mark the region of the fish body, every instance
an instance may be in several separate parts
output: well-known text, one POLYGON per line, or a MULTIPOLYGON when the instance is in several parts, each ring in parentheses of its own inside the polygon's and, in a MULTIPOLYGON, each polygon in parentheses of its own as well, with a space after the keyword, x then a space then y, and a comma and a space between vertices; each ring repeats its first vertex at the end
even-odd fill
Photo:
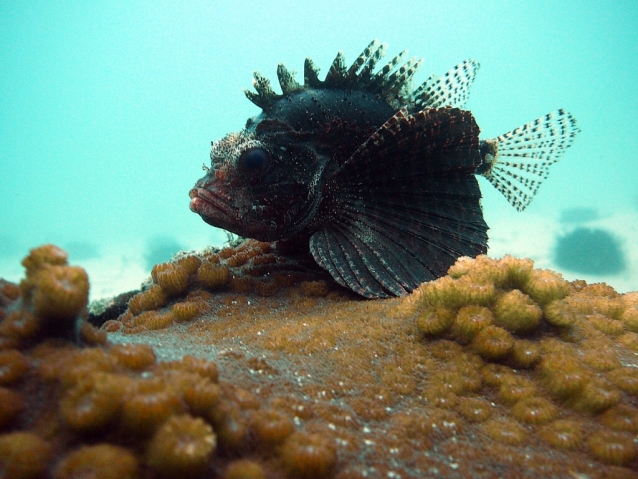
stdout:
POLYGON ((377 70, 386 47, 374 40, 348 68, 342 53, 338 54, 324 80, 319 80, 318 70, 310 59, 306 59, 303 86, 295 81, 294 74, 280 64, 277 71, 282 94, 275 93, 267 79, 255 72, 254 91, 246 91, 247 97, 263 110, 261 114, 248 120, 244 129, 212 143, 210 168, 190 192, 190 208, 211 225, 261 241, 297 240, 308 242, 313 258, 339 283, 368 298, 407 294, 425 281, 443 276, 460 255, 474 257, 487 251, 487 228, 480 202, 481 194, 476 175, 484 175, 519 211, 525 209, 548 173, 548 167, 557 161, 578 132, 574 117, 561 109, 494 139, 480 140, 480 130, 471 112, 463 109, 479 64, 467 59, 442 77, 431 76, 424 84, 412 90, 411 80, 422 61, 414 58, 404 62, 402 53, 377 70))

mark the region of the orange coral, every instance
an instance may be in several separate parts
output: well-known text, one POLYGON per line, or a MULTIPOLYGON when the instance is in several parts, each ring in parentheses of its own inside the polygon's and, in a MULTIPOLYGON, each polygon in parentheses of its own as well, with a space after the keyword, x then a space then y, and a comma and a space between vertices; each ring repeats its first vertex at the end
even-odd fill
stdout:
POLYGON ((58 321, 63 320, 75 320, 76 316, 88 305, 88 293, 89 287, 88 276, 82 268, 66 266, 46 266, 36 272, 32 279, 34 290, 32 299, 35 315, 42 318, 50 318, 58 321))
POLYGON ((188 415, 173 416, 156 432, 149 445, 147 452, 147 463, 160 475, 166 477, 198 477, 203 474, 216 447, 216 437, 210 425, 199 418, 194 418, 188 415))
POLYGON ((156 357, 153 349, 149 346, 145 344, 116 344, 111 347, 110 353, 116 357, 121 364, 128 368, 136 370, 143 369, 155 363, 156 357))
POLYGON ((312 435, 300 433, 295 433, 286 440, 282 448, 282 456, 285 466, 293 477, 304 478, 320 478, 327 477, 335 466, 337 457, 335 448, 328 439, 318 435, 312 435))
POLYGON ((281 444, 285 439, 293 433, 294 429, 294 422, 282 414, 275 411, 258 411, 251 417, 252 426, 261 442, 269 446, 281 444))
POLYGON ((592 434, 587 441, 588 447, 593 457, 606 463, 618 465, 624 465, 630 462, 636 457, 636 446, 631 435, 626 433, 606 431, 600 431, 592 434))
POLYGON ((231 462, 227 467, 224 473, 224 479, 266 479, 266 475, 262 466, 258 463, 254 461, 246 459, 231 462))
POLYGON ((0 335, 10 338, 16 345, 23 343, 38 333, 40 329, 39 321, 34 315, 27 311, 23 310, 19 310, 9 313, 0 323, 0 335))
POLYGON ((526 397, 517 402, 512 409, 514 417, 527 424, 542 424, 554 420, 558 414, 558 409, 548 400, 538 397, 526 397))
POLYGON ((47 244, 30 250, 30 254, 22 260, 21 264, 25 267, 28 276, 34 273, 45 265, 55 265, 62 266, 66 265, 68 256, 66 252, 57 246, 51 244, 47 244))
POLYGON ((0 351, 0 386, 11 385, 21 380, 29 369, 30 365, 29 361, 25 355, 16 350, 9 350, 5 351, 0 351))
POLYGON ((0 430, 3 430, 16 421, 19 415, 23 410, 25 406, 22 396, 18 393, 10 389, 0 387, 0 430))
POLYGON ((190 275, 194 275, 201 264, 202 260, 195 255, 188 255, 184 256, 177 260, 177 264, 182 268, 190 275))
POLYGON ((203 286, 212 290, 215 290, 226 284, 230 278, 230 274, 229 269, 225 266, 218 265, 205 261, 200 266, 197 271, 197 279, 203 286))
POLYGON ((561 299, 569 294, 570 290, 570 286, 568 282, 564 280, 560 274, 549 270, 536 269, 531 271, 528 279, 525 283, 522 289, 532 300, 541 305, 545 305, 556 300, 561 299))
POLYGON ((582 429, 579 423, 573 420, 558 420, 545 426, 540 433, 542 438, 555 447, 561 449, 575 449, 582 443, 583 437, 582 429))
POLYGON ((454 311, 447 308, 440 307, 432 311, 428 310, 418 316, 416 320, 416 326, 421 333, 428 336, 438 336, 446 332, 452 325, 454 321, 454 311))
POLYGON ((54 475, 55 479, 75 479, 81 477, 96 479, 135 479, 139 477, 139 465, 134 455, 126 449, 108 444, 100 444, 92 446, 83 446, 72 452, 61 461, 57 467, 54 475))
POLYGON ((514 344, 514 340, 508 331, 499 327, 491 325, 480 330, 472 342, 473 349, 480 355, 486 359, 491 360, 495 360, 503 358, 509 354, 513 348, 514 344))
POLYGON ((463 342, 470 342, 480 330, 487 326, 491 325, 494 321, 494 317, 491 311, 485 307, 473 305, 470 305, 460 308, 456 316, 452 331, 452 335, 463 342))
POLYGON ((506 419, 498 419, 494 420, 489 420, 483 424, 483 431, 492 439, 500 443, 517 445, 523 443, 527 438, 528 434, 526 430, 520 425, 517 422, 506 419))
POLYGON ((83 380, 65 394, 60 403, 60 412, 67 426, 78 433, 93 433, 98 432, 113 424, 119 417, 124 396, 127 392, 127 382, 115 375, 102 373, 96 373, 83 380))
POLYGON ((35 479, 43 476, 48 467, 48 464, 51 458, 51 448, 49 444, 35 434, 28 432, 14 432, 8 434, 0 435, 0 469, 3 479, 35 479))
POLYGON ((189 282, 189 275, 188 271, 177 264, 171 263, 162 263, 154 266, 152 270, 152 277, 155 283, 160 286, 165 293, 169 296, 175 296, 182 293, 187 289, 189 282))
POLYGON ((463 398, 460 402, 456 409, 464 418, 471 422, 483 422, 488 419, 489 419, 493 412, 493 407, 488 401, 482 398, 463 398))
POLYGON ((139 314, 144 311, 155 310, 165 305, 167 301, 167 297, 160 285, 154 285, 147 290, 132 297, 129 301, 129 310, 135 315, 139 314))
POLYGON ((177 321, 181 322, 185 322, 190 320, 196 317, 200 312, 200 305, 197 303, 188 301, 190 302, 177 303, 172 306, 171 311, 177 321))
POLYGON ((522 293, 519 290, 515 289, 498 298, 494 305, 494 312, 496 319, 496 323, 511 332, 523 332, 532 330, 536 328, 540 322, 542 314, 540 307, 528 296, 522 293))
POLYGON ((171 388, 159 378, 141 379, 134 384, 124 403, 122 411, 122 425, 129 433, 139 436, 151 435, 161 423, 175 414, 183 412, 184 406, 178 393, 171 388))
MULTIPOLYGON (((23 411, 2 409, 8 428, 30 428, 56 445, 50 460, 40 469, 40 476, 68 477, 81 469, 62 469, 78 453, 89 475, 96 462, 84 451, 83 437, 92 443, 115 442, 135 461, 134 474, 157 475, 150 462, 178 464, 195 476, 246 477, 350 477, 412 475, 414 471, 446 471, 452 477, 501 474, 503 477, 564 477, 572 472, 592 477, 630 477, 638 459, 628 439, 638 432, 638 368, 632 346, 638 348, 638 335, 628 325, 638 294, 620 295, 607 286, 564 281, 557 274, 534 270, 532 262, 509 257, 498 260, 464 258, 450 269, 451 276, 420 288, 405 299, 361 301, 334 290, 325 295, 309 296, 302 285, 293 284, 308 277, 284 270, 291 263, 274 253, 256 269, 265 255, 256 242, 229 249, 222 255, 202 253, 203 262, 227 267, 228 260, 241 254, 250 258, 231 273, 248 286, 246 294, 228 287, 213 293, 198 289, 195 267, 200 267, 199 256, 173 259, 191 277, 179 300, 135 315, 130 310, 118 320, 129 334, 167 317, 175 321, 182 306, 176 305, 197 304, 197 321, 155 333, 165 345, 178 339, 209 347, 216 363, 190 356, 158 363, 150 346, 99 345, 81 348, 64 341, 44 341, 22 350, 30 369, 0 391, 0 403, 23 404, 23 411), (184 417, 215 435, 218 447, 199 463, 185 452, 200 449, 192 434, 170 447, 172 434, 161 433, 170 423, 184 417), (538 306, 543 316, 531 329, 513 327, 498 322, 497 305, 538 306), (445 310, 452 322, 428 335, 420 331, 419 321, 445 310), (257 293, 265 277, 278 286, 268 298, 257 293), (119 391, 114 406, 99 406, 108 396, 103 389, 119 391), (623 334, 603 334, 600 325, 622 326, 623 334), (499 335, 508 338, 498 355, 499 335), (136 461, 144 461, 144 468, 138 471, 136 461)), ((34 283, 29 278, 20 291, 22 299, 0 303, 0 318, 14 317, 15 311, 33 315, 34 283)), ((46 337, 41 332, 10 336, 0 327, 4 351, 46 337)), ((36 260, 35 272, 50 268, 46 261, 36 260)), ((17 315, 11 325, 19 326, 26 314, 17 315)))

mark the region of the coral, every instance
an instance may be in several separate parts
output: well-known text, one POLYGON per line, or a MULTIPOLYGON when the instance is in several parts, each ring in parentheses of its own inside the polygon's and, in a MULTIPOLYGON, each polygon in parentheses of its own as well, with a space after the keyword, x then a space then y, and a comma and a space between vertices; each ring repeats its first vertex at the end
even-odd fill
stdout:
POLYGON ((25 267, 28 276, 30 276, 46 265, 61 266, 66 265, 68 256, 66 252, 57 246, 51 244, 47 244, 30 250, 30 254, 22 260, 21 264, 25 267))
POLYGON ((440 307, 432 311, 428 310, 416 318, 416 326, 421 333, 428 336, 438 336, 446 332, 450 328, 453 323, 455 318, 454 311, 448 308, 440 307))
POLYGON ((201 285, 211 290, 215 290, 226 284, 230 278, 230 273, 228 267, 215 264, 205 261, 198 268, 196 276, 201 285))
POLYGON ((624 324, 625 328, 629 331, 634 332, 638 332, 638 306, 632 305, 625 310, 622 315, 621 319, 624 324))
POLYGON ((245 459, 231 462, 226 469, 223 476, 224 479, 266 479, 266 475, 262 466, 258 463, 251 460, 245 459))
POLYGON ((552 301, 559 300, 568 295, 571 289, 569 283, 563 279, 561 275, 555 272, 548 270, 537 269, 530 272, 529 278, 522 288, 525 293, 535 302, 542 306, 546 305, 552 301))
POLYGON ((161 263, 153 267, 152 273, 152 277, 155 283, 160 286, 167 296, 175 296, 181 294, 187 289, 189 282, 189 275, 188 271, 177 264, 171 263, 161 263))
POLYGON ((638 433, 638 409, 625 405, 621 404, 609 409, 599 416, 599 419, 601 423, 616 431, 624 431, 636 434, 638 433))
POLYGON ((480 330, 494 323, 494 314, 487 308, 482 306, 468 305, 459 309, 456 316, 452 331, 452 335, 459 340, 463 342, 470 342, 480 330))
POLYGON ((143 369, 155 363, 156 357, 153 349, 149 346, 145 344, 115 344, 110 349, 110 354, 116 357, 119 362, 126 367, 135 370, 143 369))
POLYGON ((162 423, 173 415, 184 412, 184 406, 178 393, 171 388, 161 378, 151 378, 137 380, 125 399, 122 410, 122 425, 130 433, 137 436, 146 436, 152 434, 162 423))
POLYGON ((124 397, 127 393, 127 382, 112 374, 97 372, 79 382, 63 396, 60 402, 60 413, 66 425, 75 432, 85 434, 98 432, 112 426, 119 417, 124 397))
POLYGON ((524 377, 519 376, 512 374, 505 374, 502 378, 498 386, 499 387, 498 396, 499 400, 507 404, 514 404, 532 398, 537 392, 537 387, 533 381, 524 377))
POLYGON ((309 297, 325 297, 329 291, 329 287, 327 282, 322 280, 317 281, 305 281, 301 282, 299 286, 302 294, 309 297))
POLYGON ((188 383, 183 388, 184 399, 193 415, 201 416, 208 418, 212 417, 212 411, 219 402, 221 398, 221 392, 219 386, 211 381, 209 378, 205 378, 198 375, 198 379, 188 383))
POLYGON ((268 411, 262 410, 255 413, 251 418, 251 426, 255 431, 260 441, 267 446, 274 446, 280 444, 289 436, 293 433, 295 428, 293 421, 284 415, 276 411, 268 411))
POLYGON ((22 396, 18 393, 10 389, 0 387, 0 430, 3 430, 12 424, 15 423, 20 413, 24 410, 25 406, 22 396))
POLYGON ((10 349, 6 351, 0 351, 0 386, 5 386, 14 384, 22 379, 30 368, 30 363, 26 356, 18 351, 10 349))
POLYGON ((523 332, 532 330, 536 328, 540 322, 542 314, 540 307, 528 296, 515 288, 497 299, 494 305, 494 312, 497 324, 511 332, 523 332))
POLYGON ((202 308, 197 302, 187 302, 177 303, 172 306, 171 311, 176 321, 181 322, 185 322, 190 320, 196 317, 200 313, 202 308))
POLYGON ((194 275, 201 264, 202 260, 198 256, 194 255, 188 255, 180 258, 176 261, 177 265, 184 269, 188 274, 189 276, 194 275))
POLYGON ((551 421, 557 417, 558 413, 558 408, 549 401, 539 397, 526 397, 517 402, 512 409, 513 416, 525 424, 542 424, 551 421))
MULTIPOLYGON (((89 344, 75 342, 76 334, 50 334, 45 318, 37 317, 33 308, 34 283, 29 279, 0 300, 0 358, 26 365, 18 375, 0 367, 10 380, 0 388, 0 421, 7 431, 19 431, 48 451, 36 475, 43 477, 74 477, 75 473, 106 477, 123 461, 129 463, 114 475, 213 477, 418 477, 438 471, 453 479, 468 477, 631 477, 638 464, 633 436, 638 433, 638 350, 638 336, 631 326, 638 293, 620 295, 606 284, 568 283, 554 273, 534 269, 531 260, 506 257, 501 260, 461 258, 446 278, 423 285, 409 297, 365 302, 336 287, 323 276, 306 274, 302 266, 252 241, 223 251, 181 255, 166 264, 177 265, 189 275, 187 288, 171 297, 161 289, 167 302, 146 311, 126 311, 102 329, 118 323, 123 334, 109 335, 110 341, 151 341, 157 346, 103 343, 92 331, 80 334, 89 344), (203 289, 196 272, 204 263, 225 268, 235 279, 210 292, 203 289), (193 356, 173 357, 181 351, 197 351, 215 358, 215 362, 193 356), (180 309, 195 317, 179 324, 180 309), (169 320, 166 328, 153 332, 148 327, 169 320), (527 314, 528 308, 541 310, 540 320, 527 314), (523 318, 505 314, 520 307, 523 318), (608 334, 611 328, 622 325, 622 334, 608 334), (112 466, 97 472, 101 460, 112 466), (242 265, 228 267, 230 258, 242 265)), ((66 267, 46 251, 31 260, 31 278, 52 266, 66 267)), ((19 463, 16 477, 29 477, 31 463, 19 463)), ((0 435, 0 462, 10 446, 0 435)), ((175 267, 156 267, 156 276, 175 267)))
POLYGON ((335 466, 337 457, 335 448, 327 438, 317 435, 298 433, 293 433, 285 442, 282 447, 282 457, 285 467, 293 477, 304 478, 320 478, 327 477, 335 466))
POLYGON ((156 310, 167 303, 167 297, 161 286, 157 285, 153 285, 152 287, 145 291, 136 295, 129 300, 129 310, 135 315, 137 315, 144 311, 156 310))
POLYGON ((506 419, 495 419, 493 420, 489 420, 482 425, 483 432, 492 439, 500 443, 518 445, 523 443, 527 438, 528 434, 525 428, 516 422, 506 419))
POLYGON ((70 320, 74 321, 77 316, 88 304, 88 294, 89 286, 87 273, 81 268, 66 266, 47 266, 39 270, 29 279, 33 284, 32 300, 35 316, 59 321, 70 320))
POLYGON ((466 419, 471 422, 483 422, 490 418, 493 412, 493 408, 489 402, 482 398, 463 398, 455 409, 466 419))
POLYGON ((192 417, 188 415, 181 415, 170 418, 156 433, 150 442, 146 455, 147 463, 160 475, 166 477, 199 477, 203 474, 216 447, 216 437, 211 426, 201 419, 192 417))
POLYGON ((612 370, 607 376, 610 381, 625 392, 634 396, 638 396, 638 369, 634 368, 625 367, 612 370))
POLYGON ((515 340, 511 353, 511 358, 514 365, 518 368, 526 369, 534 367, 539 362, 541 355, 540 347, 535 342, 524 340, 515 340))
POLYGON ((632 435, 625 433, 606 431, 599 431, 592 434, 587 441, 587 445, 592 456, 596 459, 609 464, 624 465, 633 460, 637 456, 636 446, 634 443, 632 435))
POLYGON ((35 434, 28 432, 14 432, 12 433, 0 435, 0 474, 3 479, 35 479, 43 476, 47 469, 52 455, 50 445, 35 434))
POLYGON ((10 313, 0 323, 0 335, 9 339, 17 345, 27 342, 32 337, 38 333, 40 328, 40 323, 37 317, 30 312, 23 310, 18 310, 10 313))
POLYGON ((109 444, 100 444, 92 446, 83 446, 67 455, 58 465, 54 474, 55 479, 74 479, 81 478, 104 479, 135 479, 139 477, 139 467, 138 462, 134 455, 126 449, 109 444))
POLYGON ((106 344, 107 340, 107 336, 105 332, 101 331, 91 324, 85 321, 83 321, 80 326, 78 333, 79 338, 85 343, 91 345, 102 345, 106 344))
POLYGON ((502 328, 492 325, 483 328, 479 331, 472 342, 472 347, 479 355, 488 360, 497 360, 505 357, 510 353, 514 346, 514 339, 508 331, 502 328))
POLYGON ((578 422, 571 420, 557 420, 543 427, 543 428, 540 432, 541 437, 553 446, 559 449, 565 449, 570 450, 575 449, 582 443, 583 435, 582 428, 578 422))

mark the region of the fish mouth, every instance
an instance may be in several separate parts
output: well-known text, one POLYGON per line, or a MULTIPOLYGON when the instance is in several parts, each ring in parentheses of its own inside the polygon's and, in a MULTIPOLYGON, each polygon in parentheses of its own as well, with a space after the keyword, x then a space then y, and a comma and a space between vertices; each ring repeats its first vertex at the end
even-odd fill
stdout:
POLYGON ((191 199, 189 207, 192 211, 198 214, 208 223, 214 226, 226 229, 237 222, 237 218, 233 213, 227 202, 222 197, 207 189, 199 187, 195 187, 190 190, 189 195, 191 199))

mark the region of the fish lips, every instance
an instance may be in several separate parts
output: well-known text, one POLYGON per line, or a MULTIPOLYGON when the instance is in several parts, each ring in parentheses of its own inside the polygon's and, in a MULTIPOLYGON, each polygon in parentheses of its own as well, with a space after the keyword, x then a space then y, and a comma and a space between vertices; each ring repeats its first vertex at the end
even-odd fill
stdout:
POLYGON ((192 211, 200 215, 205 222, 213 226, 229 230, 235 226, 236 228, 238 221, 237 214, 229 207, 228 202, 215 192, 209 189, 196 186, 190 190, 189 195, 191 199, 189 207, 192 211))

